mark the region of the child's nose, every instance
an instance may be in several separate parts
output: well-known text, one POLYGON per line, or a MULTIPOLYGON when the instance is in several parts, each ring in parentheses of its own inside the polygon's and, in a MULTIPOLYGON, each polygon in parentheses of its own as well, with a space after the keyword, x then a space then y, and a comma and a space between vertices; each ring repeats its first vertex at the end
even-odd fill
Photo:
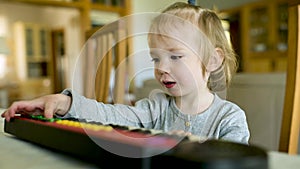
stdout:
POLYGON ((166 61, 161 61, 158 66, 157 69, 159 72, 159 73, 163 74, 164 73, 170 73, 170 64, 166 61))

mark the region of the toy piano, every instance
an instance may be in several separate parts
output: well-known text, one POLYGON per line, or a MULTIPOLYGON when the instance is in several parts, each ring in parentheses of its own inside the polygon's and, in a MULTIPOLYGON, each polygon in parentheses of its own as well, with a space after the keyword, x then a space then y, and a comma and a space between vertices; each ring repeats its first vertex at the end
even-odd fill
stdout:
POLYGON ((47 119, 42 116, 17 116, 9 122, 5 122, 4 131, 19 138, 36 144, 74 157, 97 165, 101 168, 109 168, 126 167, 142 169, 159 168, 164 164, 167 164, 178 167, 191 168, 214 169, 268 169, 268 164, 267 153, 259 147, 218 140, 203 140, 196 137, 189 136, 183 137, 164 133, 159 131, 135 128, 126 126, 110 125, 105 125, 98 123, 90 122, 86 122, 76 119, 47 119))

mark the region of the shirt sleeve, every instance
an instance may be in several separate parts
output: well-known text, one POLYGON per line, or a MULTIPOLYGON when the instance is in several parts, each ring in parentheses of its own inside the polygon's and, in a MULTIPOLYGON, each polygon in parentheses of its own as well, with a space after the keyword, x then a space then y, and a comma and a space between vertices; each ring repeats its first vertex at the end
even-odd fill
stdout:
POLYGON ((119 104, 105 104, 101 102, 97 102, 96 100, 87 98, 81 95, 76 92, 69 89, 65 89, 62 93, 68 95, 72 98, 72 102, 69 112, 62 118, 68 118, 70 117, 83 120, 90 122, 92 121, 101 123, 106 124, 116 124, 120 125, 140 127, 147 128, 152 128, 158 115, 158 114, 154 112, 159 112, 159 107, 153 100, 147 99, 143 99, 137 102, 134 106, 119 104))
POLYGON ((245 112, 237 106, 233 105, 224 116, 221 122, 220 127, 220 136, 219 134, 220 139, 225 140, 242 143, 247 144, 249 144, 250 133, 248 127, 248 125, 246 117, 245 112))

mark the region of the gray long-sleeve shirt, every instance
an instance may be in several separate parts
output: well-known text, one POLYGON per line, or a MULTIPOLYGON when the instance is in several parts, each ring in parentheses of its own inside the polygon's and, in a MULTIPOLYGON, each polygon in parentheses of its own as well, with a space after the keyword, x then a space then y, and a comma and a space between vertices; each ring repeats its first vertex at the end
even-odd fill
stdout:
POLYGON ((106 104, 90 99, 86 98, 71 90, 68 89, 61 92, 72 96, 72 104, 68 114, 64 117, 72 117, 89 121, 96 121, 105 124, 114 124, 139 127, 148 129, 161 130, 165 132, 176 130, 184 130, 202 138, 213 139, 219 139, 242 143, 248 144, 250 134, 245 114, 243 110, 235 104, 231 102, 222 99, 216 95, 214 97, 214 101, 208 109, 200 114, 192 115, 182 113, 177 107, 175 103, 175 99, 163 93, 157 93, 151 96, 151 98, 146 98, 139 101, 133 106, 118 104, 106 104))

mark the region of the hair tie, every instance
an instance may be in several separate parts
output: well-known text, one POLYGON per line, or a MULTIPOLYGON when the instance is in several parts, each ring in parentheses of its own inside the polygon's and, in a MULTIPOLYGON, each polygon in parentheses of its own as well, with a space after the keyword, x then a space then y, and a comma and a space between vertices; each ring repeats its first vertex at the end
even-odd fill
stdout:
POLYGON ((195 0, 188 0, 188 4, 196 6, 195 5, 195 0))

